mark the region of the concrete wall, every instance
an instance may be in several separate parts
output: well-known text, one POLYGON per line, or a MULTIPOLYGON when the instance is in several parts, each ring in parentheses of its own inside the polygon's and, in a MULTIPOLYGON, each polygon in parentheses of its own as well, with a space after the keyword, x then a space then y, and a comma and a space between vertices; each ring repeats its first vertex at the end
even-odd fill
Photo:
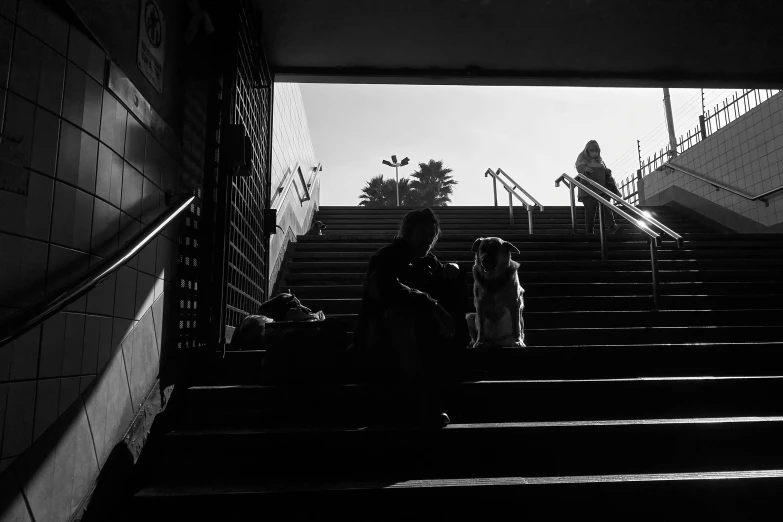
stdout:
MULTIPOLYGON (((292 83, 275 83, 274 90, 272 181, 272 191, 276 190, 284 179, 287 172, 299 163, 305 180, 309 182, 318 163, 311 140, 305 110, 299 85, 292 83)), ((293 186, 283 201, 279 202, 278 223, 283 229, 272 236, 270 243, 270 292, 276 282, 288 243, 295 240, 296 236, 307 232, 311 224, 313 215, 318 209, 320 193, 320 182, 323 172, 319 172, 310 188, 311 201, 301 202, 305 194, 299 177, 295 176, 293 186)))
MULTIPOLYGON (((121 19, 104 11, 116 2, 92 2, 107 15, 98 30, 108 34, 114 26, 126 24, 125 42, 109 40, 116 48, 102 48, 81 29, 82 25, 61 2, 38 0, 0 0, 0 100, 3 141, 0 145, 0 316, 29 304, 78 277, 162 211, 164 190, 181 191, 195 188, 199 173, 183 168, 179 134, 161 116, 161 110, 176 122, 183 109, 170 106, 184 94, 174 81, 163 85, 167 97, 145 98, 151 89, 140 75, 128 47, 135 47, 138 10, 121 19)), ((178 261, 177 227, 171 226, 116 274, 80 300, 19 339, 0 348, 0 520, 68 520, 90 492, 113 447, 120 441, 158 378, 161 355, 166 348, 165 315, 177 312, 173 299, 167 299, 178 261)), ((169 61, 176 63, 178 30, 177 10, 167 13, 169 61)))
MULTIPOLYGON (((757 195, 783 185, 783 93, 779 93, 768 100, 681 154, 672 162, 751 195, 757 195)), ((783 223, 783 191, 770 197, 768 208, 762 201, 751 201, 723 190, 717 191, 709 184, 679 172, 669 174, 662 171, 654 171, 643 178, 645 204, 665 204, 665 194, 677 193, 666 190, 671 187, 678 187, 738 215, 753 221, 765 228, 783 223)))

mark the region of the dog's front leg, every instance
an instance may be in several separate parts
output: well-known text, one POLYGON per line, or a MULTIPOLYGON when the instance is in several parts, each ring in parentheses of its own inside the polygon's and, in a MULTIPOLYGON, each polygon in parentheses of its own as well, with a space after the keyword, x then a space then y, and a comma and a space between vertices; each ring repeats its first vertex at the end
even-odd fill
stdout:
POLYGON ((484 322, 486 317, 486 307, 481 306, 480 302, 477 302, 476 307, 476 315, 475 319, 476 329, 476 338, 472 348, 483 348, 487 346, 486 334, 486 330, 484 322))
POLYGON ((465 318, 467 323, 468 332, 470 337, 469 347, 472 348, 477 340, 477 313, 473 312, 466 314, 465 318))
POLYGON ((524 325, 522 315, 523 305, 521 300, 518 300, 516 306, 511 311, 513 338, 516 339, 513 346, 520 348, 525 347, 524 340, 524 325))

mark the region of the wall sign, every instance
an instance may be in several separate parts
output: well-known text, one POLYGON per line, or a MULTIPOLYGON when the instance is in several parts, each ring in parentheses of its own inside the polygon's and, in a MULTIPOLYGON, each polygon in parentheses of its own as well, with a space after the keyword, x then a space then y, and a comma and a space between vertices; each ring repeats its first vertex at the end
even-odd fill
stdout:
POLYGON ((140 0, 140 16, 137 63, 139 68, 147 79, 151 82, 158 92, 162 92, 165 51, 165 18, 163 12, 155 0, 140 0))

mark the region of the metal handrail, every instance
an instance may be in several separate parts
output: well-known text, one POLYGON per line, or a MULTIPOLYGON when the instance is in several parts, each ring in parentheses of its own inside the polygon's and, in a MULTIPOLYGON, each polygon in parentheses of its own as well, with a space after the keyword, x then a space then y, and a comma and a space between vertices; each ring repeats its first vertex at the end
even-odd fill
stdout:
POLYGON ((513 197, 516 197, 525 207, 528 213, 528 222, 529 234, 533 235, 533 224, 532 211, 537 206, 542 212, 545 208, 507 174, 500 169, 498 171, 507 177, 515 186, 510 186, 502 179, 489 167, 485 173, 485 178, 490 174, 493 178, 493 184, 495 192, 495 206, 497 206, 497 194, 496 183, 499 181, 507 191, 509 196, 509 214, 510 224, 514 225, 513 204, 513 197), (534 203, 530 204, 514 191, 515 188, 518 188, 528 196, 534 203))
POLYGON ((45 297, 34 304, 11 314, 0 323, 0 346, 17 338, 60 311, 96 287, 117 271, 142 249, 189 206, 196 199, 195 195, 178 195, 173 197, 172 204, 151 222, 145 226, 112 254, 56 295, 45 297))
POLYGON ((497 168, 497 173, 504 175, 514 186, 514 188, 518 188, 522 192, 536 205, 543 211, 543 205, 530 194, 520 185, 508 174, 500 168, 497 168))
MULTIPOLYGON (((580 174, 576 176, 581 180, 586 181, 592 186, 618 202, 621 205, 639 218, 649 222, 676 241, 677 247, 680 248, 683 246, 683 237, 647 213, 638 209, 637 207, 629 203, 620 195, 615 194, 588 177, 580 174)), ((575 212, 572 210, 572 231, 576 233, 575 212)))
POLYGON ((680 171, 681 172, 701 180, 713 186, 718 190, 723 189, 729 192, 749 200, 754 201, 758 200, 763 202, 768 207, 769 205, 768 196, 783 190, 783 186, 769 190, 759 195, 753 196, 739 191, 721 182, 707 178, 697 172, 691 170, 669 162, 666 162, 661 168, 680 171))
POLYGON ((578 187, 594 198, 599 203, 598 210, 599 220, 600 242, 602 261, 606 261, 608 257, 607 246, 603 223, 604 222, 603 207, 605 206, 627 220, 641 231, 648 236, 650 248, 652 281, 653 291, 653 303, 655 311, 659 309, 658 259, 657 249, 660 245, 661 239, 660 235, 656 232, 650 229, 646 222, 641 220, 636 220, 623 210, 615 206, 592 190, 585 185, 564 173, 554 182, 557 188, 562 181, 569 188, 571 196, 571 205, 572 219, 575 215, 574 204, 574 188, 578 187))
POLYGON ((289 170, 276 190, 270 203, 270 207, 274 209, 279 209, 280 205, 284 202, 298 174, 305 193, 305 197, 300 199, 300 203, 311 200, 310 189, 317 175, 322 169, 322 164, 318 163, 317 167, 313 167, 313 173, 310 177, 310 181, 305 181, 303 174, 301 172, 301 164, 297 162, 293 169, 289 170))

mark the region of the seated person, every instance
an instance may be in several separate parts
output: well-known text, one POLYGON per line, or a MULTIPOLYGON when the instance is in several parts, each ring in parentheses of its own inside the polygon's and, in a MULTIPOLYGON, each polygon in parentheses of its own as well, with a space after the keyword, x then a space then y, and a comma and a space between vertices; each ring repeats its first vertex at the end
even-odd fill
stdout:
POLYGON ((355 348, 366 354, 372 382, 382 394, 396 389, 402 393, 392 395, 392 408, 401 406, 405 395, 417 408, 408 408, 402 416, 410 420, 412 410, 418 409, 418 421, 426 427, 443 427, 450 422, 442 408, 441 395, 447 367, 453 360, 455 348, 466 347, 469 339, 465 320, 453 320, 464 317, 469 288, 456 263, 442 263, 430 252, 441 233, 438 218, 430 208, 412 210, 403 218, 398 234, 391 243, 377 251, 371 259, 364 286, 362 308, 355 336, 355 348))

